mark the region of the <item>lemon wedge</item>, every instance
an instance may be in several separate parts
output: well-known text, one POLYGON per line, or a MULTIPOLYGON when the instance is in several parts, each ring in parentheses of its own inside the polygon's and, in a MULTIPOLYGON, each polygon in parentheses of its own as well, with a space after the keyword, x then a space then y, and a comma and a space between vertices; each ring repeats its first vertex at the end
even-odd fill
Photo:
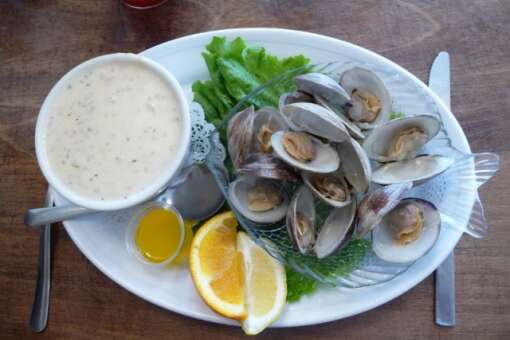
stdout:
POLYGON ((286 285, 286 276, 284 268, 282 264, 271 256, 251 239, 244 231, 237 234, 237 249, 242 255, 243 260, 244 284, 244 295, 246 307, 246 316, 241 323, 242 327, 246 334, 252 335, 258 334, 278 318, 285 307, 287 290, 286 285))

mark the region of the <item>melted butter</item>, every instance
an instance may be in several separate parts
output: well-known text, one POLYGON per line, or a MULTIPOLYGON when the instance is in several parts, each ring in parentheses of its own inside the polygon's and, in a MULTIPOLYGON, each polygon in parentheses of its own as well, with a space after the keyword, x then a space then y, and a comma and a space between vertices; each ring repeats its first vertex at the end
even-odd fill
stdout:
POLYGON ((179 220, 176 214, 171 211, 162 208, 158 208, 150 211, 140 219, 135 236, 135 242, 140 253, 148 260, 155 263, 163 262, 175 254, 179 249, 179 242, 181 235, 181 230, 179 220))

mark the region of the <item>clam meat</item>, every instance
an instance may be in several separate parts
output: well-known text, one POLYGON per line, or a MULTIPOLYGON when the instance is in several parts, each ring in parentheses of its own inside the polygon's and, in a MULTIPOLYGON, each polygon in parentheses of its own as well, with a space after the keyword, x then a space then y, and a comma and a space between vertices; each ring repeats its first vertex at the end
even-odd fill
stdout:
POLYGON ((388 222, 393 230, 393 238, 398 244, 405 245, 417 240, 423 229, 424 220, 422 211, 418 205, 413 202, 408 202, 410 203, 401 204, 391 211, 388 215, 388 222))
POLYGON ((288 205, 288 198, 286 193, 281 184, 277 181, 249 176, 242 176, 230 184, 228 192, 229 199, 233 206, 246 218, 255 222, 265 224, 277 222, 285 217, 288 205))
POLYGON ((349 188, 343 177, 343 174, 339 172, 328 174, 320 174, 303 171, 302 176, 303 182, 310 187, 315 194, 325 202, 334 207, 342 207, 351 203, 351 196, 349 188))
POLYGON ((364 91, 355 89, 352 93, 352 107, 350 107, 348 111, 349 115, 354 121, 371 123, 377 118, 382 108, 381 102, 375 95, 368 91, 364 91))
POLYGON ((367 69, 359 67, 354 67, 342 73, 340 80, 340 84, 351 96, 351 102, 349 107, 347 107, 347 115, 363 129, 369 129, 373 128, 377 125, 390 119, 392 100, 388 90, 382 80, 373 72, 367 69))
POLYGON ((439 213, 434 205, 427 201, 416 198, 407 198, 400 201, 398 205, 385 216, 374 230, 373 235, 373 249, 377 256, 386 261, 398 263, 407 263, 415 261, 421 257, 432 248, 439 236, 441 222, 439 213))
POLYGON ((415 158, 420 149, 438 133, 440 129, 440 121, 434 116, 423 114, 391 120, 375 128, 372 132, 363 142, 363 146, 369 158, 381 162, 391 162, 405 160, 415 158))
POLYGON ((286 220, 287 230, 290 238, 300 253, 304 254, 310 251, 314 246, 316 238, 316 228, 315 224, 316 216, 313 194, 309 188, 303 185, 297 189, 289 205, 286 220))
POLYGON ((271 140, 274 154, 291 166, 301 170, 310 171, 316 173, 328 173, 336 171, 339 167, 340 161, 338 154, 330 145, 322 142, 318 139, 302 132, 286 132, 280 131, 273 134, 271 140))
POLYGON ((278 131, 285 130, 287 126, 286 122, 276 109, 269 107, 265 107, 255 112, 253 127, 252 149, 256 152, 268 153, 272 153, 271 138, 272 134, 278 131))
POLYGON ((414 126, 403 130, 398 132, 394 139, 390 144, 387 153, 389 158, 395 161, 399 161, 411 158, 415 152, 425 145, 428 140, 428 136, 423 130, 418 127, 414 126))
POLYGON ((344 202, 347 198, 347 190, 344 183, 343 184, 339 178, 332 176, 313 176, 311 181, 313 186, 322 194, 327 198, 335 201, 344 202))
POLYGON ((259 181, 254 186, 248 189, 247 194, 248 205, 247 208, 252 211, 256 212, 260 212, 267 211, 279 206, 283 202, 283 198, 279 188, 273 184, 267 181, 259 181))
POLYGON ((342 109, 337 108, 329 103, 328 101, 323 98, 319 96, 314 96, 314 100, 319 104, 325 108, 333 112, 340 118, 350 134, 353 138, 360 139, 364 139, 365 137, 364 133, 361 130, 356 124, 350 121, 350 119, 345 116, 342 109))
POLYGON ((316 158, 316 149, 311 137, 307 133, 299 132, 288 131, 283 134, 282 139, 282 144, 285 150, 290 156, 299 161, 304 162, 310 162, 316 158))

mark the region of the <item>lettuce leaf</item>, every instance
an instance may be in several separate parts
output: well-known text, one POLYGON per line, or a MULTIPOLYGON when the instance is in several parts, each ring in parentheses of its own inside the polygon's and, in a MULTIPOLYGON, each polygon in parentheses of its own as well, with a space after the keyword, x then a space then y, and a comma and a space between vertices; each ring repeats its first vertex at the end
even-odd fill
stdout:
MULTIPOLYGON (((218 126, 227 114, 240 100, 259 86, 275 77, 291 70, 301 68, 309 63, 309 59, 301 55, 284 58, 280 58, 267 54, 265 49, 261 47, 248 47, 243 39, 239 37, 229 41, 224 37, 213 37, 212 41, 206 46, 206 51, 202 53, 205 62, 209 72, 210 80, 195 82, 192 87, 194 101, 200 103, 204 109, 207 120, 218 126)), ((280 95, 285 92, 292 90, 292 84, 285 83, 269 88, 248 102, 258 108, 265 106, 276 106, 280 95)))

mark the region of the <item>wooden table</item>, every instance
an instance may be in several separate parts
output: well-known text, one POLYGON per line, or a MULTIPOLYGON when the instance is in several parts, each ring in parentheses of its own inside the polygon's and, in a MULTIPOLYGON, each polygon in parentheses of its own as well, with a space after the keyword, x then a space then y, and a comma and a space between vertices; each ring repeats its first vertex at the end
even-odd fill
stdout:
POLYGON ((453 111, 464 129, 474 151, 496 150, 502 157, 502 168, 496 178, 487 185, 482 194, 491 231, 485 240, 479 241, 464 237, 457 248, 457 307, 458 325, 453 328, 439 328, 433 322, 433 277, 428 278, 409 292, 382 307, 352 318, 322 325, 292 329, 269 329, 261 335, 270 338, 291 337, 295 339, 324 338, 384 338, 399 339, 422 338, 476 338, 483 339, 510 338, 510 159, 510 2, 506 0, 450 1, 393 1, 389 0, 327 1, 241 1, 171 0, 160 8, 144 11, 129 10, 114 0, 85 1, 81 0, 41 1, 3 0, 0 4, 0 332, 1 338, 134 338, 139 337, 193 339, 206 338, 236 338, 244 335, 240 329, 198 321, 160 309, 127 292, 98 271, 77 249, 61 226, 54 231, 54 264, 49 326, 45 333, 35 336, 27 326, 35 285, 38 248, 38 231, 23 226, 22 217, 27 208, 39 206, 44 200, 46 185, 35 160, 33 135, 35 121, 40 105, 51 87, 67 70, 86 59, 102 54, 119 51, 138 52, 162 42, 193 33, 222 28, 258 26, 294 28, 328 35, 358 44, 386 56, 426 81, 432 59, 440 50, 448 50, 452 56, 453 111))

